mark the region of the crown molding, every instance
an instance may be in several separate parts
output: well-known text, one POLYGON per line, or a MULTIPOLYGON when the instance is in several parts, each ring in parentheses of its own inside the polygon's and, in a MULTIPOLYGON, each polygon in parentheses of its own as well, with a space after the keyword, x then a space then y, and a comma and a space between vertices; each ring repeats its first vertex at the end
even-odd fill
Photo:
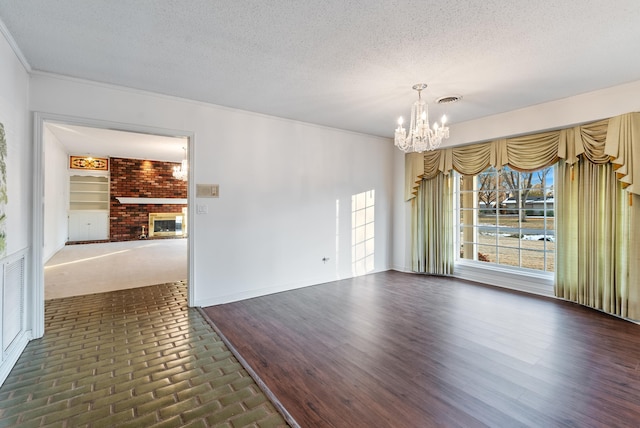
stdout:
POLYGON ((0 18, 0 31, 13 51, 16 56, 23 66, 28 73, 32 73, 32 68, 29 63, 6 26, 0 18))

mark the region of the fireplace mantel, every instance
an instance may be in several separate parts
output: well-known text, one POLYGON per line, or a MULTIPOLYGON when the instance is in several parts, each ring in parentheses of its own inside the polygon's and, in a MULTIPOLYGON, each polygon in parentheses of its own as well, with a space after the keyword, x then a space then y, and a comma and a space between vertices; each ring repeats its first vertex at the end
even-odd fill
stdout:
POLYGON ((187 198, 155 198, 133 197, 115 197, 121 204, 187 204, 187 198))

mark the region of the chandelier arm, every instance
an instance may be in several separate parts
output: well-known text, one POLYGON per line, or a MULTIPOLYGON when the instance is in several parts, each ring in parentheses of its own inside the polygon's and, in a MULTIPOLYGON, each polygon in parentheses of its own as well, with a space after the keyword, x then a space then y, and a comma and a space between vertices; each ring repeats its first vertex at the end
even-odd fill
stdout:
POLYGON ((422 100, 421 95, 422 90, 428 86, 423 83, 413 85, 413 89, 418 92, 418 100, 413 103, 411 110, 411 117, 407 135, 402 125, 402 120, 399 121, 399 125, 395 132, 394 143, 398 148, 406 153, 411 152, 416 152, 420 153, 429 150, 434 150, 439 147, 443 139, 449 138, 449 129, 445 124, 444 118, 441 125, 435 122, 432 130, 429 122, 428 105, 422 100))

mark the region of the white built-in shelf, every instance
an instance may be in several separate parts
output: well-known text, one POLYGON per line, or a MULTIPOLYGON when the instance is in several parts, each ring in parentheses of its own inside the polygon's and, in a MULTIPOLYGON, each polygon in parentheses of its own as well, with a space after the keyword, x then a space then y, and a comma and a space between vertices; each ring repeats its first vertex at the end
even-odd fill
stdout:
POLYGON ((102 176, 94 176, 72 175, 70 179, 69 207, 70 211, 81 210, 81 211, 90 210, 99 210, 108 211, 109 207, 109 184, 108 177, 102 176))

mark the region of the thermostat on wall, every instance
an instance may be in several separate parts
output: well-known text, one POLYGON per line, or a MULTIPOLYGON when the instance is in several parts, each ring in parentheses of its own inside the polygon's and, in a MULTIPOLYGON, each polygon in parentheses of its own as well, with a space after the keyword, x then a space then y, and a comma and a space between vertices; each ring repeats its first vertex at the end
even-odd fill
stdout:
POLYGON ((219 184, 196 184, 196 197, 201 198, 219 198, 219 184))

